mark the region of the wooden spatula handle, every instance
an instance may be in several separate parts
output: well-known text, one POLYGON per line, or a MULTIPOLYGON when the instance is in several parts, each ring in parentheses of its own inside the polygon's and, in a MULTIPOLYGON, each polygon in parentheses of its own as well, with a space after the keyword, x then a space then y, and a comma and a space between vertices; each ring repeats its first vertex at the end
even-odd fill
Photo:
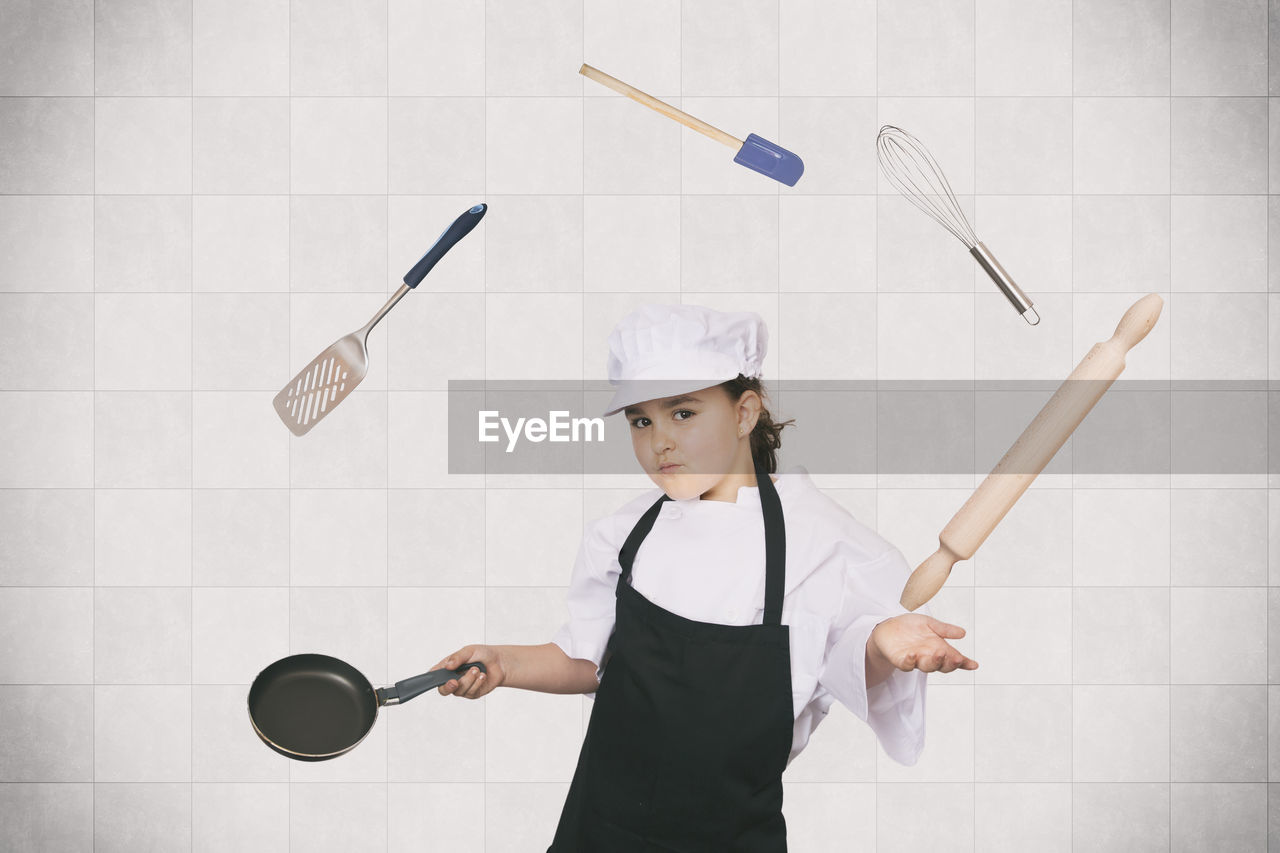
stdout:
POLYGON ((686 126, 736 150, 742 147, 743 141, 628 84, 585 63, 579 68, 581 74, 626 96, 686 126))
POLYGON ((911 611, 936 595, 957 561, 969 560, 1124 369, 1126 353, 1146 336, 1161 314, 1163 299, 1152 292, 1128 308, 1110 339, 1094 345, 939 535, 940 548, 914 571, 904 589, 900 604, 911 611))

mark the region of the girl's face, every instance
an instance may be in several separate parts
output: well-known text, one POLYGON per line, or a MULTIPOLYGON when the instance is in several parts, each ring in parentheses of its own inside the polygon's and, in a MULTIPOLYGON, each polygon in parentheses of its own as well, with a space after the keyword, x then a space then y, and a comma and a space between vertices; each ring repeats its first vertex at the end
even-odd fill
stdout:
MULTIPOLYGON (((749 475, 753 473, 749 439, 758 417, 761 401, 756 391, 746 391, 738 401, 731 400, 723 386, 714 386, 691 393, 647 401, 625 408, 624 415, 628 421, 635 455, 644 470, 671 498, 679 500, 701 496, 715 489, 730 475, 749 475)), ((733 496, 715 498, 733 500, 733 496)))

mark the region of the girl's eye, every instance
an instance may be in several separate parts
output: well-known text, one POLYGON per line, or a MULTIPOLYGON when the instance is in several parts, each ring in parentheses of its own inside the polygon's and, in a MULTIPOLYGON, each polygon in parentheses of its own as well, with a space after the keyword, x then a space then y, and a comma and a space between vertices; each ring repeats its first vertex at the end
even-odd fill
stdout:
MULTIPOLYGON (((683 413, 693 416, 695 413, 689 410, 677 410, 676 415, 683 413)), ((679 420, 686 420, 689 418, 683 418, 679 420)))
POLYGON ((634 418, 631 422, 632 426, 639 428, 640 426, 640 421, 647 421, 647 418, 641 417, 634 418))

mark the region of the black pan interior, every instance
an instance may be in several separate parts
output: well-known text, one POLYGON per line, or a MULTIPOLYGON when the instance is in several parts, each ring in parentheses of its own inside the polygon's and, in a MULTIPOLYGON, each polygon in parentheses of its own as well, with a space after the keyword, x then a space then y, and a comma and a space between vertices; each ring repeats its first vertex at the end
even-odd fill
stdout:
POLYGON ((291 757, 314 760, 342 753, 358 743, 371 728, 377 716, 378 704, 373 687, 358 670, 337 658, 316 654, 298 654, 276 661, 261 672, 251 687, 248 699, 250 715, 259 733, 270 746, 291 757))

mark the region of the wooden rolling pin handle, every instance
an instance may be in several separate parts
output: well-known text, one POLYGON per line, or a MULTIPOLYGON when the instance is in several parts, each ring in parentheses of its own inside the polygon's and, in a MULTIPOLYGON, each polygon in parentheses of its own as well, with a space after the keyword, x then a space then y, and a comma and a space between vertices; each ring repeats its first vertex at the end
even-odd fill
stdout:
POLYGON ((1157 293, 1149 293, 1131 306, 1121 318, 1111 339, 1126 352, 1144 339, 1154 326, 1162 312, 1163 300, 1157 293))
POLYGON ((944 545, 940 545, 939 549, 918 566, 909 578, 900 599, 900 603, 909 610, 915 610, 934 595, 943 585, 948 578, 953 567, 961 558, 944 545))
POLYGON ((712 139, 736 150, 742 149, 743 141, 628 84, 585 63, 580 68, 580 74, 620 93, 712 139))

